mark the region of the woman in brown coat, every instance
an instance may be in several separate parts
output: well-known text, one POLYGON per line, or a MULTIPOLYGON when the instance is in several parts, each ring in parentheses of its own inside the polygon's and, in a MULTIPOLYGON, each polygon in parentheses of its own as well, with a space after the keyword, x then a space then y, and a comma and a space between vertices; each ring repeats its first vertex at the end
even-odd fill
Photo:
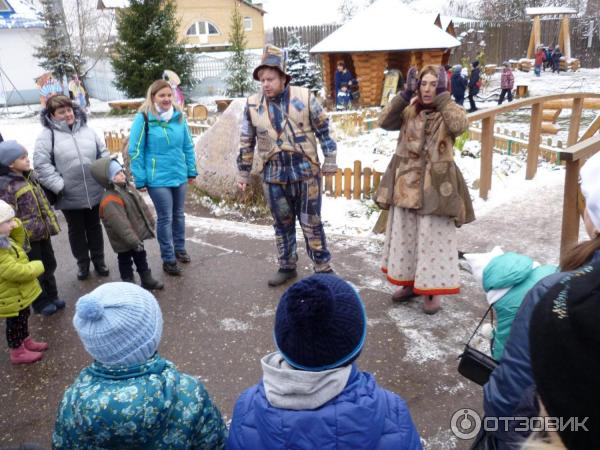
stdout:
POLYGON ((424 67, 418 75, 415 67, 408 72, 406 89, 392 100, 383 111, 379 119, 379 126, 387 130, 400 130, 396 152, 385 174, 377 194, 377 202, 389 211, 382 266, 388 280, 399 287, 392 297, 397 301, 403 301, 419 295, 424 297, 424 312, 434 315, 440 308, 441 296, 459 293, 460 285, 458 272, 456 226, 473 220, 471 201, 460 173, 453 160, 454 139, 469 127, 465 110, 454 103, 446 89, 446 74, 442 67, 429 65, 424 67))

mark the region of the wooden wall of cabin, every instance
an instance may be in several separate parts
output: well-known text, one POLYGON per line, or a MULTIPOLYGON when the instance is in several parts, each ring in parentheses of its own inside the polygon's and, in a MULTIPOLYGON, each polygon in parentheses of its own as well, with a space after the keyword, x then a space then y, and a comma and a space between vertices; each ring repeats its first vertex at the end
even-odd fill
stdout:
POLYGON ((356 53, 352 54, 356 77, 359 79, 360 103, 363 106, 375 106, 380 104, 383 90, 384 72, 387 66, 387 53, 383 52, 366 52, 362 53, 356 53))

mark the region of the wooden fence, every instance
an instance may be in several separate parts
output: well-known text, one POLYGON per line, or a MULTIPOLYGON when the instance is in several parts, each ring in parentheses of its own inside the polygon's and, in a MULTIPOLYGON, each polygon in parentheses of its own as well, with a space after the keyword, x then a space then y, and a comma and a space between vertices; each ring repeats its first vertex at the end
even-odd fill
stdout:
POLYGON ((348 199, 366 199, 370 198, 377 188, 381 180, 382 173, 368 167, 362 168, 362 162, 357 160, 354 164, 353 168, 338 169, 335 175, 330 175, 323 177, 323 190, 324 194, 337 198, 342 196, 348 199))
MULTIPOLYGON (((273 29, 273 41, 274 45, 283 48, 288 46, 289 35, 295 32, 299 37, 302 43, 307 45, 309 49, 311 48, 338 29, 342 25, 336 24, 331 24, 327 25, 303 26, 275 27, 273 29)), ((318 55, 311 55, 311 58, 318 59, 318 55)))
MULTIPOLYGON (((501 22, 477 21, 455 23, 456 36, 466 33, 462 39, 462 45, 454 50, 451 59, 452 64, 460 63, 462 58, 473 59, 479 51, 478 47, 481 40, 485 42, 485 53, 487 62, 499 64, 506 60, 526 57, 532 25, 530 20, 521 21, 501 22)), ((597 67, 600 63, 600 15, 588 16, 582 17, 574 17, 570 18, 571 42, 571 53, 574 58, 580 59, 583 67, 597 67)), ((300 37, 302 42, 312 47, 339 28, 339 24, 292 27, 274 27, 273 32, 273 41, 276 46, 287 47, 290 32, 296 32, 300 37)), ((541 42, 548 46, 557 44, 560 23, 559 19, 543 19, 541 23, 541 42)))
MULTIPOLYGON (((473 59, 479 51, 479 43, 484 40, 485 44, 484 53, 487 62, 500 64, 502 61, 526 57, 532 25, 532 21, 499 22, 477 21, 473 22, 455 23, 455 30, 459 38, 463 32, 462 45, 454 50, 450 60, 452 64, 460 63, 463 58, 473 59)), ((598 29, 600 22, 600 16, 574 17, 570 18, 571 42, 571 56, 580 59, 583 67, 598 67, 600 60, 600 39, 598 29)), ((558 39, 560 19, 543 19, 541 23, 541 41, 544 45, 551 46, 556 45, 558 39)))
MULTIPOLYGON (((501 129, 496 126, 493 141, 493 149, 498 152, 509 155, 518 154, 526 154, 528 145, 528 136, 523 132, 518 133, 514 130, 501 129)), ((540 143, 540 153, 545 160, 554 163, 560 163, 560 159, 558 151, 564 148, 563 142, 559 140, 555 142, 552 138, 548 137, 545 143, 540 143)), ((474 140, 481 140, 481 125, 476 122, 469 127, 469 139, 474 140)))

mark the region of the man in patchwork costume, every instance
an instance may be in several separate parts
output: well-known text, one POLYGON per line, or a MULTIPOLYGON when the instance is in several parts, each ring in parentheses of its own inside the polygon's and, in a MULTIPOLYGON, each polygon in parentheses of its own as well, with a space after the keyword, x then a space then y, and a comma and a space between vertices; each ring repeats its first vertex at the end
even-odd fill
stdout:
POLYGON ((237 161, 239 172, 239 188, 245 191, 254 163, 254 173, 262 173, 264 194, 273 216, 279 264, 279 270, 268 282, 269 286, 278 286, 297 276, 296 268, 297 262, 295 223, 298 217, 305 239, 308 256, 313 260, 315 272, 324 273, 332 272, 330 264, 331 255, 327 248, 325 235, 321 219, 321 176, 335 173, 337 169, 336 160, 336 144, 329 134, 329 122, 324 110, 307 88, 289 85, 291 78, 285 71, 284 56, 281 49, 270 45, 265 48, 261 63, 253 72, 254 79, 261 82, 261 90, 248 98, 241 125, 240 152, 237 161), (320 142, 325 162, 320 166, 317 150, 317 138, 320 142))

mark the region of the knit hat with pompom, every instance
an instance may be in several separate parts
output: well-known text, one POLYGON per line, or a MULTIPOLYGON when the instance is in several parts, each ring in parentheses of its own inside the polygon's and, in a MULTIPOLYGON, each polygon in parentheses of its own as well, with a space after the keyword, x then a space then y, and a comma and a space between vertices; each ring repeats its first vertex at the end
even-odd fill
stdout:
POLYGON ((274 336, 277 347, 286 361, 295 368, 310 371, 322 371, 351 364, 359 355, 365 342, 367 327, 367 319, 364 306, 357 291, 348 283, 335 275, 327 274, 316 274, 297 282, 288 289, 281 298, 276 312, 274 336))
POLYGON ((108 366, 130 366, 143 364, 156 353, 161 338, 163 323, 162 314, 157 301, 151 293, 133 283, 114 282, 104 284, 79 299, 76 305, 76 312, 72 322, 87 352, 97 361, 108 366))

